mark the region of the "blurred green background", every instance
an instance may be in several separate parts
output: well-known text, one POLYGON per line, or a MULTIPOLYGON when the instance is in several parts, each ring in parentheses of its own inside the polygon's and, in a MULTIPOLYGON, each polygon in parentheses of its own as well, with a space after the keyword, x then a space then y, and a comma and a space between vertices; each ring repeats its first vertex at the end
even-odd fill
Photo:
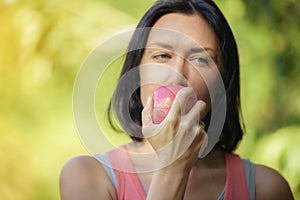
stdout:
MULTIPOLYGON (((154 2, 147 0, 124 0, 120 1, 106 0, 55 0, 49 1, 27 0, 0 0, 0 135, 0 199, 7 200, 59 199, 58 181, 61 168, 68 159, 79 154, 87 154, 77 134, 73 117, 72 104, 72 91, 77 72, 87 56, 100 43, 115 34, 134 27, 144 12, 154 2)), ((299 64, 300 46, 300 9, 298 0, 229 0, 216 0, 230 23, 235 34, 240 51, 241 69, 242 104, 247 130, 245 137, 237 152, 255 162, 263 163, 280 171, 290 184, 296 199, 300 199, 300 103, 299 80, 300 68, 299 64)))

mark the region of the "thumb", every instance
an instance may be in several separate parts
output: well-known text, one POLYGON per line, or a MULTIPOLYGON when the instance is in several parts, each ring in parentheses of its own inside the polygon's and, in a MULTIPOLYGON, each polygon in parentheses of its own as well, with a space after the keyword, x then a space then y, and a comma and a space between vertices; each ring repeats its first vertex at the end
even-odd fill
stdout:
POLYGON ((147 102, 145 106, 142 111, 142 124, 143 126, 147 126, 152 124, 152 116, 153 104, 153 100, 152 96, 149 96, 147 100, 147 102))

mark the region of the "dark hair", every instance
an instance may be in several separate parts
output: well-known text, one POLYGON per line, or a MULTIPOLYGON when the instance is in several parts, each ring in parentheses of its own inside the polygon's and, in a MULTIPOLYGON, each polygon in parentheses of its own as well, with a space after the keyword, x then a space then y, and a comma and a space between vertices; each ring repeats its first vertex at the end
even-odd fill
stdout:
MULTIPOLYGON (((229 25, 222 13, 214 2, 210 0, 159 0, 147 11, 138 24, 136 28, 141 28, 152 27, 157 20, 164 15, 170 13, 180 13, 188 15, 198 14, 204 18, 217 36, 221 52, 221 60, 223 72, 222 76, 226 92, 226 101, 227 105, 226 118, 222 132, 216 145, 228 152, 232 152, 237 146, 243 135, 244 125, 241 113, 240 100, 240 93, 239 60, 237 46, 233 34, 229 25)), ((112 98, 108 110, 108 118, 111 125, 114 129, 117 129, 115 120, 111 114, 114 113, 117 121, 121 126, 130 136, 133 140, 142 141, 143 139, 141 131, 141 112, 143 108, 140 97, 140 92, 139 88, 129 97, 128 96, 128 85, 124 84, 118 84, 115 93, 119 98, 112 98), (125 102, 127 98, 130 98, 129 105, 125 102), (129 112, 131 119, 127 118, 129 112)), ((149 32, 149 28, 142 31, 135 31, 129 44, 128 49, 120 77, 140 64, 149 32)), ((139 76, 136 72, 127 84, 139 84, 139 76)), ((210 119, 210 113, 203 119, 207 123, 210 119)))

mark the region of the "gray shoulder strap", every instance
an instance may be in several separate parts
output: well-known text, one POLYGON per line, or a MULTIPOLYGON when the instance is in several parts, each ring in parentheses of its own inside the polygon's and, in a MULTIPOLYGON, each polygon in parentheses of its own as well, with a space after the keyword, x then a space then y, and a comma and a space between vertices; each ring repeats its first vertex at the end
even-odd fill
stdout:
POLYGON ((110 160, 107 154, 94 154, 93 157, 97 159, 102 165, 104 168, 110 179, 113 184, 113 185, 116 189, 117 183, 116 176, 113 168, 112 168, 110 160))
POLYGON ((250 197, 251 200, 255 200, 255 165, 248 159, 243 159, 243 162, 245 175, 247 186, 250 197))

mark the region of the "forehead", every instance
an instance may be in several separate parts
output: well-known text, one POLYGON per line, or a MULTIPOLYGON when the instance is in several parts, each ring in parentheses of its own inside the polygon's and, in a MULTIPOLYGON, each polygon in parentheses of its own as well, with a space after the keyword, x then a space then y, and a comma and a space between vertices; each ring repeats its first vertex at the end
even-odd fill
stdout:
POLYGON ((147 41, 147 45, 155 43, 164 43, 172 46, 175 48, 198 48, 197 47, 209 48, 217 50, 218 48, 218 42, 216 36, 214 32, 208 24, 201 16, 196 14, 192 15, 187 15, 179 13, 171 13, 163 16, 154 24, 153 28, 150 33, 147 41))

